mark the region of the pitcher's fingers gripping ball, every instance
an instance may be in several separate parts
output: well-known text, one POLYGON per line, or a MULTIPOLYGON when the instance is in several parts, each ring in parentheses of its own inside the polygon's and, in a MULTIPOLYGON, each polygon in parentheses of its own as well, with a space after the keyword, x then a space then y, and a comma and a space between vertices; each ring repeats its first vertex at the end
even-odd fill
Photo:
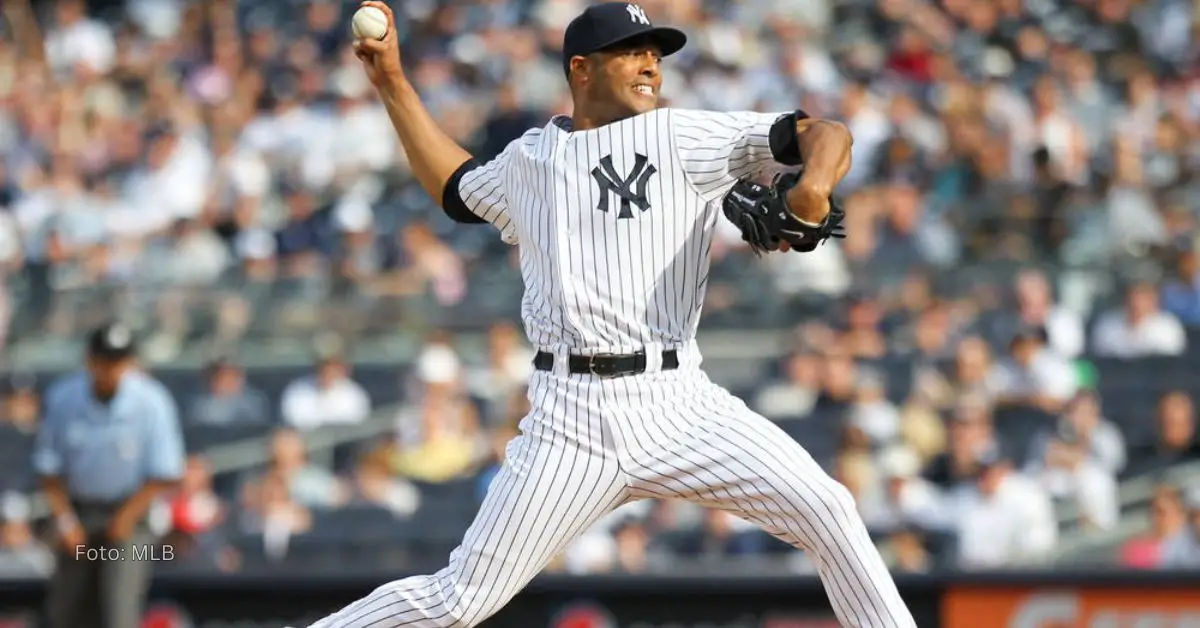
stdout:
POLYGON ((360 39, 383 40, 387 35, 389 28, 387 15, 380 9, 373 6, 363 6, 356 11, 352 18, 352 32, 355 38, 360 39))

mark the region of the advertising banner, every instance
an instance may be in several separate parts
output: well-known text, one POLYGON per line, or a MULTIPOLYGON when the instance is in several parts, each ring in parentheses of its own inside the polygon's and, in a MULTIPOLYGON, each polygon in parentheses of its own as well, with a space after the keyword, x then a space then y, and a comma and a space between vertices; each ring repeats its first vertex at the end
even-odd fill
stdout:
POLYGON ((752 606, 740 607, 736 604, 707 604, 698 599, 689 604, 671 605, 667 607, 653 604, 604 604, 592 601, 570 602, 564 605, 553 615, 547 628, 840 628, 831 612, 805 610, 769 611, 755 610, 752 606))
POLYGON ((1059 588, 999 587, 952 587, 943 598, 942 628, 1200 628, 1200 589, 1193 587, 1167 587, 1081 587, 1059 588))

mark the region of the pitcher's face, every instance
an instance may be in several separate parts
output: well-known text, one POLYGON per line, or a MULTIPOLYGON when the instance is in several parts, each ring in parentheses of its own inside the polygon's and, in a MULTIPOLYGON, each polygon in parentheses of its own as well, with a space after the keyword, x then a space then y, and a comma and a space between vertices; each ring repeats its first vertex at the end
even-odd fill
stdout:
POLYGON ((662 55, 659 47, 646 39, 634 39, 589 56, 579 80, 584 81, 583 97, 587 100, 586 107, 604 112, 608 122, 616 121, 651 111, 657 108, 662 81, 660 70, 662 55))

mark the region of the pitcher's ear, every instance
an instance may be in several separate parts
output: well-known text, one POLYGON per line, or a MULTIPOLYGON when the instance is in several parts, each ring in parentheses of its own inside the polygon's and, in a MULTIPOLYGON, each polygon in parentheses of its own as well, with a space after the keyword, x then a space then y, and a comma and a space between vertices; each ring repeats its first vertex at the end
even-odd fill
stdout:
POLYGON ((581 83, 586 83, 589 78, 591 69, 589 59, 578 55, 571 58, 568 65, 569 70, 568 75, 568 82, 573 77, 581 83))

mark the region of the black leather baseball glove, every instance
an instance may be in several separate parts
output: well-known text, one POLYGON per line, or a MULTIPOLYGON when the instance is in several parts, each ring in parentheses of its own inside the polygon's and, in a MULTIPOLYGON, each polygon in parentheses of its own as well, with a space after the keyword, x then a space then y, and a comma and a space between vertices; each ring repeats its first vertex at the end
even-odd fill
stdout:
POLYGON ((830 238, 842 239, 846 237, 843 223, 846 213, 837 199, 830 197, 830 212, 820 224, 814 226, 798 220, 787 205, 786 194, 799 180, 799 174, 788 173, 777 176, 770 186, 765 186, 748 179, 739 180, 723 199, 723 210, 726 217, 741 230, 742 236, 756 254, 778 250, 781 242, 786 241, 792 249, 801 252, 809 252, 830 238))

